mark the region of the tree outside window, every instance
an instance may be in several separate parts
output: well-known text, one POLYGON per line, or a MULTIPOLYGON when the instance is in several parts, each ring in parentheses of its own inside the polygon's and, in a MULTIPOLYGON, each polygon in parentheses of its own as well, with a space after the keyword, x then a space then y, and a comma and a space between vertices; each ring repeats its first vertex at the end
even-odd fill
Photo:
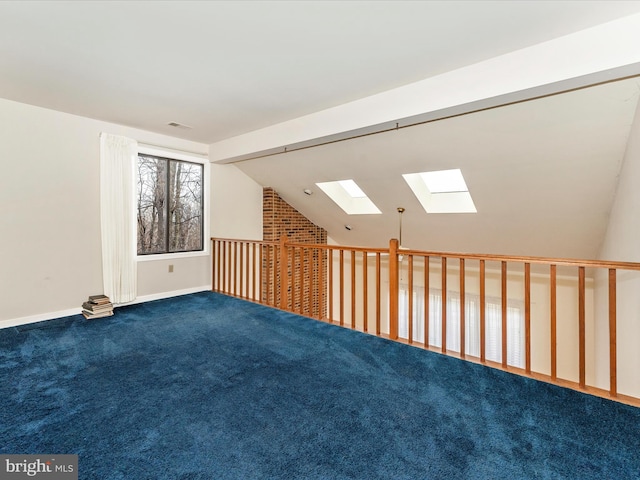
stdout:
POLYGON ((196 251, 203 251, 203 165, 196 163, 140 154, 138 158, 137 202, 138 206, 137 221, 138 225, 137 246, 138 255, 196 251))

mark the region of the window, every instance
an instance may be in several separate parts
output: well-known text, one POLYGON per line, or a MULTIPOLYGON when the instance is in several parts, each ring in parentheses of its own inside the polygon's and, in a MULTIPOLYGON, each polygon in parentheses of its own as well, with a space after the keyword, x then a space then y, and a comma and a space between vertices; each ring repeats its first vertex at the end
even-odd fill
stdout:
POLYGON ((202 251, 204 242, 204 187, 204 166, 198 163, 139 153, 137 170, 137 251, 139 255, 202 251))
POLYGON ((380 214, 381 212, 362 190, 353 179, 346 180, 316 183, 316 185, 334 201, 343 211, 349 215, 372 214, 380 214))
POLYGON ((477 211, 460 169, 446 170, 408 174, 402 175, 427 213, 476 213, 477 211))
MULTIPOLYGON (((524 309, 521 301, 508 299, 507 304, 507 365, 524 368, 524 309)), ((488 297, 485 300, 485 354, 487 360, 502 362, 502 308, 500 298, 488 297)), ((467 355, 480 357, 480 297, 472 294, 465 294, 465 351, 467 355)), ((447 325, 446 340, 447 350, 460 352, 460 292, 447 291, 447 325)), ((429 345, 440 348, 442 341, 442 290, 430 289, 429 296, 429 345)), ((418 342, 424 342, 424 288, 418 287, 413 290, 413 339, 418 342)), ((401 285, 399 295, 399 337, 408 339, 408 287, 401 285)))

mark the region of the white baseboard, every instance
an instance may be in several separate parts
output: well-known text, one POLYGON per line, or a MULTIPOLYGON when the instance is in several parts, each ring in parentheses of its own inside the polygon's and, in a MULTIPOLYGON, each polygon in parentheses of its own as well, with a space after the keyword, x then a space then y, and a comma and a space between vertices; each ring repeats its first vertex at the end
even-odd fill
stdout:
MULTIPOLYGON (((51 312, 18 318, 5 320, 0 320, 0 329, 12 327, 60 318, 75 315, 81 314, 83 308, 77 307, 78 308, 69 309, 55 312, 51 312)), ((124 304, 115 304, 114 307, 117 308, 122 306, 135 304, 178 296, 205 291, 211 291, 210 285, 197 287, 142 296, 124 304)))
POLYGON ((55 312, 51 312, 29 316, 5 320, 0 321, 0 329, 6 328, 49 320, 80 314, 83 308, 79 307, 77 308, 69 309, 55 312))
POLYGON ((152 301, 184 295, 206 291, 211 291, 211 285, 205 285, 207 286, 195 287, 191 288, 160 293, 147 295, 138 297, 134 300, 130 302, 119 304, 113 305, 117 308, 122 306, 131 305, 152 301))

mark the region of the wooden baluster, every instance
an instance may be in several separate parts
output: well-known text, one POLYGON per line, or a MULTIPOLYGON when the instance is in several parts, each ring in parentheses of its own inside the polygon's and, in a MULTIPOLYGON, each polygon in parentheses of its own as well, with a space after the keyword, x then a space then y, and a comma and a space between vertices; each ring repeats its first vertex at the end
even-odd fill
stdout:
POLYGON ((246 275, 245 294, 245 298, 250 298, 250 260, 250 244, 251 243, 247 242, 245 247, 246 251, 246 275))
POLYGON ((480 260, 480 277, 479 281, 480 295, 480 359, 482 363, 486 363, 486 273, 485 260, 480 260))
POLYGON ((236 291, 238 276, 237 270, 238 254, 238 242, 234 241, 233 244, 233 255, 232 262, 230 268, 230 272, 233 276, 232 293, 235 297, 237 294, 237 289, 236 291))
POLYGON ((304 277, 308 279, 308 294, 303 297, 307 299, 307 305, 305 309, 305 315, 312 317, 315 317, 315 308, 317 296, 314 290, 314 286, 315 264, 314 260, 315 254, 315 249, 309 249, 307 253, 307 260, 306 264, 307 266, 307 275, 304 277))
POLYGON ((238 274, 237 271, 237 263, 238 259, 237 248, 238 244, 235 240, 233 243, 232 255, 230 267, 230 275, 232 283, 231 288, 231 292, 235 297, 237 292, 236 290, 238 274))
POLYGON ((264 245, 264 256, 265 260, 264 269, 264 288, 265 292, 264 300, 267 305, 270 305, 269 300, 271 297, 271 246, 269 245, 264 245))
POLYGON ((271 245, 266 245, 266 274, 266 280, 265 284, 266 288, 266 304, 275 306, 275 300, 272 304, 271 299, 275 298, 275 291, 274 274, 276 258, 275 257, 275 253, 271 245))
POLYGON ((414 288, 413 269, 413 255, 408 255, 408 308, 408 316, 407 320, 408 324, 408 340, 409 344, 413 344, 413 292, 414 288))
POLYGON ((579 386, 584 389, 586 386, 586 339, 585 316, 585 267, 581 266, 578 270, 579 276, 579 291, 578 295, 579 311, 579 386))
MULTIPOLYGON (((256 261, 257 249, 258 247, 256 243, 253 243, 253 256, 252 254, 253 261, 252 272, 253 270, 252 285, 253 285, 252 292, 252 299, 255 301, 262 296, 257 295, 257 274, 256 261)), ((261 269, 262 259, 261 253, 262 251, 260 248, 260 269, 261 269)), ((261 275, 261 270, 260 271, 260 278, 262 278, 261 275)))
POLYGON ((376 334, 378 337, 381 333, 381 256, 380 252, 376 252, 376 334))
POLYGON ((292 281, 291 290, 291 310, 297 313, 301 313, 301 305, 302 301, 301 292, 302 283, 301 282, 302 277, 301 273, 302 267, 301 259, 302 249, 301 247, 290 248, 291 262, 291 276, 292 274, 291 283, 292 281), (294 275, 296 276, 295 281, 294 280, 294 275))
POLYGON ((239 246, 239 263, 238 267, 239 275, 239 285, 238 289, 239 289, 238 293, 240 297, 243 297, 243 288, 244 280, 243 276, 244 264, 244 257, 243 253, 244 247, 244 243, 240 241, 239 246))
POLYGON ((223 274, 224 264, 222 263, 224 258, 222 254, 223 249, 224 245, 222 241, 218 241, 217 254, 217 278, 218 276, 217 285, 217 291, 222 293, 223 289, 223 274))
POLYGON ((368 257, 367 252, 362 252, 363 264, 362 277, 363 275, 363 331, 368 333, 368 268, 367 261, 368 257))
POLYGON ((282 235, 280 239, 279 259, 280 263, 280 309, 285 310, 289 310, 289 303, 288 299, 289 289, 289 283, 288 279, 289 273, 289 249, 287 243, 287 239, 286 235, 282 235))
POLYGON ((272 248, 273 265, 272 272, 272 291, 273 301, 272 306, 277 307, 280 305, 281 300, 278 299, 278 295, 280 290, 280 284, 279 279, 281 267, 282 259, 280 255, 280 249, 279 245, 273 245, 272 248))
POLYGON ((610 395, 613 397, 617 397, 617 330, 616 326, 617 320, 617 306, 616 283, 616 269, 611 268, 608 275, 609 281, 609 345, 610 381, 610 395))
POLYGON ((530 263, 525 263, 524 278, 524 284, 525 293, 524 291, 525 301, 525 367, 527 375, 531 373, 531 288, 530 267, 530 263))
POLYGON ((556 380, 557 376, 557 321, 556 317, 557 307, 557 302, 556 293, 557 288, 556 275, 556 265, 551 263, 550 268, 550 316, 551 326, 550 339, 551 343, 550 347, 551 359, 551 376, 552 380, 556 380))
POLYGON ((465 358, 466 353, 465 330, 465 304, 466 300, 465 283, 465 259, 460 257, 460 352, 461 358, 465 358))
POLYGON ((327 312, 325 309, 325 297, 327 285, 328 281, 325 281, 325 274, 327 266, 325 259, 328 257, 328 250, 319 250, 318 254, 319 256, 319 267, 318 286, 320 295, 319 310, 319 318, 328 318, 327 312))
POLYGON ((304 256, 305 251, 304 247, 301 247, 297 250, 298 254, 297 256, 298 260, 298 285, 297 289, 298 293, 298 299, 297 303, 298 307, 298 313, 303 314, 303 304, 304 300, 303 293, 305 284, 304 267, 304 256))
POLYGON ((344 324, 344 250, 340 248, 339 253, 339 311, 339 323, 342 327, 344 324))
POLYGON ((263 251, 261 249, 261 257, 263 261, 260 266, 263 274, 261 277, 262 285, 261 283, 262 297, 265 304, 269 304, 270 290, 269 284, 271 280, 270 263, 270 249, 269 245, 262 245, 263 251))
POLYGON ((290 247, 288 254, 290 253, 291 257, 291 266, 290 270, 291 276, 290 290, 291 294, 291 311, 298 313, 296 298, 296 291, 300 284, 297 281, 299 278, 297 274, 299 267, 299 262, 296 261, 296 256, 299 249, 296 247, 290 247))
POLYGON ((423 327, 424 335, 424 348, 429 349, 429 334, 430 312, 430 284, 429 271, 430 261, 429 256, 425 256, 423 269, 424 279, 423 286, 424 284, 424 329, 423 327))
POLYGON ((219 278, 218 274, 219 266, 219 248, 218 241, 212 239, 212 259, 213 263, 212 272, 212 291, 217 291, 219 287, 219 278))
POLYGON ((391 239, 389 246, 389 338, 395 341, 398 337, 398 311, 399 307, 398 303, 399 289, 399 273, 398 250, 398 239, 391 239))
POLYGON ((315 249, 312 260, 312 270, 313 286, 312 290, 314 293, 314 318, 320 319, 324 318, 322 312, 323 298, 323 285, 324 285, 322 276, 323 268, 323 253, 321 249, 315 249))
POLYGON ((351 250, 350 261, 351 292, 351 299, 350 297, 351 305, 351 329, 356 329, 356 273, 355 250, 351 250))
POLYGON ((328 317, 329 321, 333 322, 333 317, 334 315, 333 308, 333 252, 332 248, 327 250, 328 256, 329 280, 329 297, 328 302, 329 306, 328 311, 328 317))
POLYGON ((222 246, 221 241, 217 241, 217 290, 218 292, 222 291, 222 282, 221 277, 222 279, 222 270, 223 266, 222 261, 222 246))
POLYGON ((227 243, 229 242, 223 241, 222 242, 222 266, 221 264, 222 270, 222 285, 221 285, 223 294, 224 293, 228 293, 226 275, 227 256, 226 252, 227 248, 227 243))
POLYGON ((502 358, 502 366, 505 370, 507 367, 507 263, 504 261, 501 262, 501 284, 502 324, 502 350, 501 354, 502 358))
POLYGON ((441 310, 442 326, 442 330, 441 349, 442 353, 446 353, 447 349, 446 341, 447 325, 447 259, 443 256, 441 260, 441 283, 442 291, 441 295, 442 303, 441 310))

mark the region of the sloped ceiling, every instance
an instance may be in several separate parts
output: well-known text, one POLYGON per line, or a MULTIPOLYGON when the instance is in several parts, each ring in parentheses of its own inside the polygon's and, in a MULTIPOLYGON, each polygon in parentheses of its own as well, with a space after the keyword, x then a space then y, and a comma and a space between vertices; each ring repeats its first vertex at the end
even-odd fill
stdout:
POLYGON ((211 143, 368 96, 629 15, 640 11, 640 2, 632 1, 275 1, 18 1, 0 1, 0 97, 204 143, 211 143), (186 125, 192 129, 177 129, 166 125, 171 121, 186 125))
MULTIPOLYGON (((260 129, 435 76, 640 12, 639 1, 199 1, 51 1, 0 1, 0 97, 204 143, 213 145, 260 129), (178 129, 166 125, 174 121, 193 128, 178 129)), ((638 96, 638 81, 628 80, 312 149, 235 164, 262 185, 270 186, 340 243, 381 246, 398 233, 397 206, 406 207, 403 244, 412 248, 576 257, 595 257, 602 238, 638 96), (479 212, 474 215, 426 215, 403 180, 401 173, 461 167, 479 212), (315 182, 353 177, 384 213, 378 216, 348 217, 315 187, 315 182), (301 193, 305 187, 316 191, 311 197, 301 193)), ((605 51, 607 59, 617 52, 605 51)))
POLYGON ((580 90, 393 131, 255 160, 240 162, 235 164, 260 184, 273 187, 287 201, 315 223, 327 229, 330 236, 339 243, 348 245, 385 246, 390 238, 399 236, 397 207, 403 207, 403 243, 406 247, 430 250, 582 258, 595 258, 606 229, 620 168, 639 97, 640 79, 628 79, 580 90), (402 177, 402 173, 461 168, 478 211, 474 214, 426 214, 402 177), (314 183, 353 178, 382 211, 381 215, 347 216, 314 183), (303 189, 311 189, 314 193, 308 197, 303 189))

